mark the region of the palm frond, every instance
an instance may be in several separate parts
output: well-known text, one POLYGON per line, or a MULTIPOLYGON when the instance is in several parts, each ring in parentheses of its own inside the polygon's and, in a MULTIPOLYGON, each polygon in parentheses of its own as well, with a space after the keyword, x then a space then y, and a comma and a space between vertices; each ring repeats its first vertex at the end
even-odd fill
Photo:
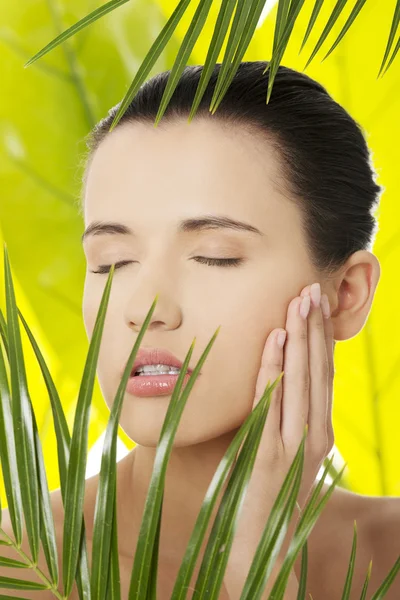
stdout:
POLYGON ((356 521, 354 521, 354 525, 353 540, 351 554, 349 563, 342 598, 342 600, 349 600, 351 588, 354 572, 356 553, 357 545, 357 532, 356 521))
MULTIPOLYGON (((99 481, 96 498, 93 534, 91 589, 93 597, 101 600, 105 599, 111 544, 112 526, 116 484, 116 456, 118 427, 125 391, 137 353, 154 311, 158 297, 156 296, 143 324, 134 345, 124 370, 112 407, 106 430, 103 448, 99 481)), ((97 332, 100 340, 101 332, 97 332)))
POLYGON ((81 539, 87 453, 89 420, 97 363, 101 340, 115 266, 112 265, 103 293, 92 336, 90 343, 82 381, 80 388, 74 421, 67 475, 67 482, 65 496, 65 508, 62 561, 63 565, 63 575, 64 595, 68 596, 71 592, 74 581, 80 551, 81 539))
MULTIPOLYGON (((400 21, 400 0, 397 0, 397 2, 394 13, 391 27, 388 40, 387 45, 384 56, 378 76, 379 77, 390 52, 390 50, 393 44, 395 35, 400 21)), ((386 71, 389 67, 397 53, 399 49, 400 45, 400 36, 399 38, 396 47, 390 60, 385 70, 386 71)))
POLYGON ((35 444, 30 400, 26 377, 21 338, 18 321, 18 315, 16 305, 15 294, 6 244, 4 244, 4 267, 6 287, 7 330, 9 345, 9 356, 12 397, 12 412, 14 431, 16 455, 23 510, 29 544, 34 562, 37 562, 39 550, 39 493, 38 474, 35 455, 35 444))
POLYGON ((218 327, 190 376, 181 397, 179 396, 193 350, 196 338, 194 338, 183 364, 173 391, 164 422, 157 447, 153 471, 144 508, 142 522, 136 549, 134 562, 131 575, 129 594, 129 600, 144 598, 148 593, 151 558, 153 553, 161 501, 164 490, 166 471, 177 429, 190 392, 196 380, 202 366, 219 332, 220 327, 218 327))
MULTIPOLYGON (((71 437, 65 415, 63 411, 61 401, 53 380, 40 349, 20 309, 18 309, 18 314, 25 329, 35 354, 40 368, 49 394, 57 443, 58 463, 62 501, 65 507, 65 496, 67 481, 67 472, 70 453, 71 437)), ((82 517, 82 527, 81 544, 77 575, 77 587, 80 600, 85 600, 90 597, 90 583, 89 566, 87 552, 84 520, 82 517)))
POLYGON ((79 21, 56 37, 26 62, 24 66, 26 68, 46 54, 64 42, 69 38, 73 36, 105 15, 122 5, 127 3, 130 0, 111 0, 97 9, 96 9, 79 21))

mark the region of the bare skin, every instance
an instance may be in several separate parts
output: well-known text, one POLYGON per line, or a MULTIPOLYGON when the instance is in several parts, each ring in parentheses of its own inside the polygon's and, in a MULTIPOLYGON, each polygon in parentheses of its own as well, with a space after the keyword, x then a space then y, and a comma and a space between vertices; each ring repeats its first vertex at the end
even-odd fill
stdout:
MULTIPOLYGON (((346 576, 352 543, 353 523, 356 518, 358 541, 351 600, 359 600, 369 562, 374 560, 367 599, 377 590, 400 553, 399 535, 400 531, 399 521, 400 499, 393 497, 374 497, 358 495, 337 486, 308 539, 309 554, 307 596, 310 592, 314 600, 336 600, 341 597, 346 576)), ((170 550, 161 541, 157 596, 161 600, 170 600, 180 563, 172 560, 170 550)), ((86 480, 86 488, 84 508, 88 555, 91 564, 93 520, 98 481, 98 474, 86 480)), ((127 598, 137 536, 131 538, 131 552, 119 552, 120 565, 122 598, 127 598)), ((51 492, 52 507, 56 526, 59 555, 59 569, 62 574, 61 563, 64 512, 60 490, 51 492)), ((118 506, 125 491, 124 484, 128 470, 132 468, 136 448, 117 464, 118 506)), ((1 567, 0 572, 2 576, 37 581, 41 580, 32 572, 1 567)), ((397 600, 400 592, 400 580, 396 579, 385 598, 389 600, 397 600)), ((2 512, 2 528, 13 539, 8 510, 2 512)), ((14 598, 38 597, 35 593, 10 590, 14 598)), ((3 546, 1 555, 10 558, 19 558, 16 552, 3 546)), ((45 557, 41 549, 38 565, 48 577, 45 557)), ((194 588, 204 549, 204 544, 190 586, 194 588)), ((294 568, 297 578, 300 579, 301 559, 299 555, 294 568)), ((55 597, 51 592, 42 592, 39 600, 50 600, 55 597)), ((23 550, 30 555, 26 533, 24 531, 23 550)), ((136 497, 131 498, 134 515, 139 508, 136 497)), ((124 540, 123 525, 120 520, 118 536, 120 540, 124 540)), ((219 600, 230 600, 223 586, 219 600)), ((75 583, 70 600, 79 600, 75 583)), ((329 484, 324 484, 323 493, 327 490, 329 484)))
MULTIPOLYGON (((367 250, 354 253, 336 276, 325 280, 313 267, 306 246, 298 207, 288 199, 275 150, 264 140, 232 128, 228 130, 215 123, 194 120, 189 126, 184 120, 158 127, 129 123, 118 127, 101 142, 88 168, 84 196, 86 228, 95 221, 117 222, 134 230, 134 234, 94 235, 84 239, 84 250, 88 266, 83 302, 83 314, 87 335, 91 338, 107 275, 96 273, 100 266, 129 260, 115 271, 100 350, 97 372, 104 399, 111 409, 126 361, 157 292, 160 297, 140 347, 164 347, 183 360, 195 335, 196 344, 189 367, 194 367, 218 326, 221 331, 194 386, 178 428, 167 472, 160 554, 160 600, 167 600, 211 478, 237 431, 251 410, 262 352, 269 333, 276 327, 284 327, 289 302, 307 285, 319 281, 331 304, 335 341, 348 340, 359 333, 367 320, 380 274, 379 261, 367 250), (259 228, 261 234, 224 228, 177 232, 179 221, 206 215, 224 215, 259 228), (237 268, 210 266, 196 261, 196 257, 241 258, 243 262, 237 268)), ((309 590, 315 600, 337 600, 341 595, 351 549, 354 518, 357 522, 359 543, 355 569, 354 600, 359 598, 370 559, 374 558, 370 590, 375 591, 400 553, 395 541, 400 499, 366 497, 336 489, 309 538, 309 590)), ((127 569, 122 574, 123 598, 127 595, 131 565, 156 449, 169 401, 168 395, 143 399, 126 393, 120 419, 121 427, 137 445, 118 465, 118 497, 119 553, 127 569)), ((97 475, 86 482, 85 517, 89 541, 91 536, 97 475)), ((53 504, 60 540, 63 522, 60 492, 53 492, 53 504)), ((388 600, 400 597, 399 582, 395 583, 387 596, 388 600)), ((294 569, 299 578, 300 558, 294 569)))

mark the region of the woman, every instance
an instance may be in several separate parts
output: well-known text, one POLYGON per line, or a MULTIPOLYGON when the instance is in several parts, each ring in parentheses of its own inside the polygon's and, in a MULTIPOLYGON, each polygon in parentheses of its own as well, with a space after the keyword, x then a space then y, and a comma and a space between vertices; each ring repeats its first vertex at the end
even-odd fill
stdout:
MULTIPOLYGON (((91 336, 110 264, 117 263, 98 361, 98 377, 107 406, 111 406, 128 357, 156 293, 160 295, 138 357, 155 365, 181 364, 195 336, 192 369, 218 326, 222 327, 190 395, 178 429, 166 477, 159 565, 159 599, 169 598, 207 488, 223 455, 270 379, 274 381, 283 369, 286 374, 275 392, 259 452, 265 464, 275 464, 273 454, 283 441, 297 450, 299 439, 293 436, 295 424, 300 432, 305 418, 319 414, 321 450, 302 500, 312 488, 319 465, 333 446, 332 413, 333 342, 357 336, 367 320, 380 274, 379 260, 370 252, 377 227, 373 214, 383 189, 376 182, 368 148, 359 126, 320 84, 303 74, 282 66, 276 76, 270 101, 266 106, 268 74, 263 74, 268 62, 243 62, 214 116, 208 111, 220 66, 216 67, 193 122, 187 122, 203 67, 187 66, 159 126, 153 127, 169 72, 159 74, 144 84, 114 130, 108 131, 118 105, 92 131, 84 180, 82 209, 86 230, 82 240, 88 267, 82 308, 87 335, 91 336), (283 328, 288 335, 283 349, 275 345, 275 334, 283 328), (306 312, 298 314, 300 300, 306 312)), ((369 591, 375 592, 400 553, 393 541, 399 499, 360 496, 337 487, 309 538, 308 590, 315 600, 335 600, 341 596, 350 555, 354 519, 357 523, 358 543, 353 589, 359 599, 370 559, 374 559, 369 591)), ((153 373, 131 376, 119 423, 137 445, 118 465, 118 530, 123 599, 128 596, 131 567, 160 432, 177 375, 158 375, 161 365, 153 373)), ((261 505, 271 507, 280 485, 269 487, 259 462, 252 479, 237 536, 247 556, 233 553, 220 599, 239 598, 244 580, 240 565, 252 558, 268 514, 255 516, 261 505)), ((85 509, 89 554, 98 476, 87 479, 85 509)), ((51 494, 60 540, 64 521, 60 491, 51 494)), ((400 583, 396 580, 385 598, 399 598, 400 583)), ((299 555, 294 571, 298 581, 302 559, 299 555)), ((195 587, 200 559, 190 586, 195 587)))

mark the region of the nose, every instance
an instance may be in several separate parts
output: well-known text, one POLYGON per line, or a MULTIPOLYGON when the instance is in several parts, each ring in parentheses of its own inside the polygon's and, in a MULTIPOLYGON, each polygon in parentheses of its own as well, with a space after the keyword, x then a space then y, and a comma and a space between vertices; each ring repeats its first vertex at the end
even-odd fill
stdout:
MULTIPOLYGON (((163 294, 159 293, 156 305, 149 323, 147 330, 151 331, 155 330, 166 331, 177 329, 182 324, 182 313, 179 305, 176 300, 163 294)), ((155 298, 153 298, 153 301, 134 299, 131 303, 127 310, 127 320, 130 328, 139 333, 144 322, 155 298)))

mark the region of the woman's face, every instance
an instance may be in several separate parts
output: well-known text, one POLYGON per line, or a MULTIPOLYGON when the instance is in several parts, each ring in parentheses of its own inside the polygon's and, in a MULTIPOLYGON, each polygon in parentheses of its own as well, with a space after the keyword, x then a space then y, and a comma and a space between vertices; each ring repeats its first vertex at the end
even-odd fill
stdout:
MULTIPOLYGON (((111 408, 126 362, 157 292, 158 302, 140 347, 164 347, 183 361, 195 336, 196 342, 189 367, 194 367, 218 327, 220 331, 189 396, 175 439, 175 446, 191 445, 220 436, 240 427, 252 409, 258 372, 265 342, 272 329, 285 326, 288 305, 304 286, 319 281, 307 254, 301 228, 299 209, 280 191, 277 158, 271 145, 240 130, 229 131, 216 122, 198 119, 189 124, 184 120, 157 126, 135 123, 125 123, 106 136, 94 154, 87 173, 84 200, 85 227, 96 221, 119 223, 133 230, 133 234, 95 234, 83 240, 87 264, 83 303, 83 313, 86 331, 90 340, 108 274, 93 274, 100 266, 125 261, 134 261, 115 270, 98 362, 98 377, 105 400, 111 408), (205 216, 226 217, 249 225, 260 232, 222 227, 178 232, 181 220, 201 218, 205 216), (211 266, 198 262, 195 257, 242 259, 238 266, 211 266)), ((156 446, 171 396, 139 397, 126 393, 119 423, 131 439, 144 446, 156 446)))

